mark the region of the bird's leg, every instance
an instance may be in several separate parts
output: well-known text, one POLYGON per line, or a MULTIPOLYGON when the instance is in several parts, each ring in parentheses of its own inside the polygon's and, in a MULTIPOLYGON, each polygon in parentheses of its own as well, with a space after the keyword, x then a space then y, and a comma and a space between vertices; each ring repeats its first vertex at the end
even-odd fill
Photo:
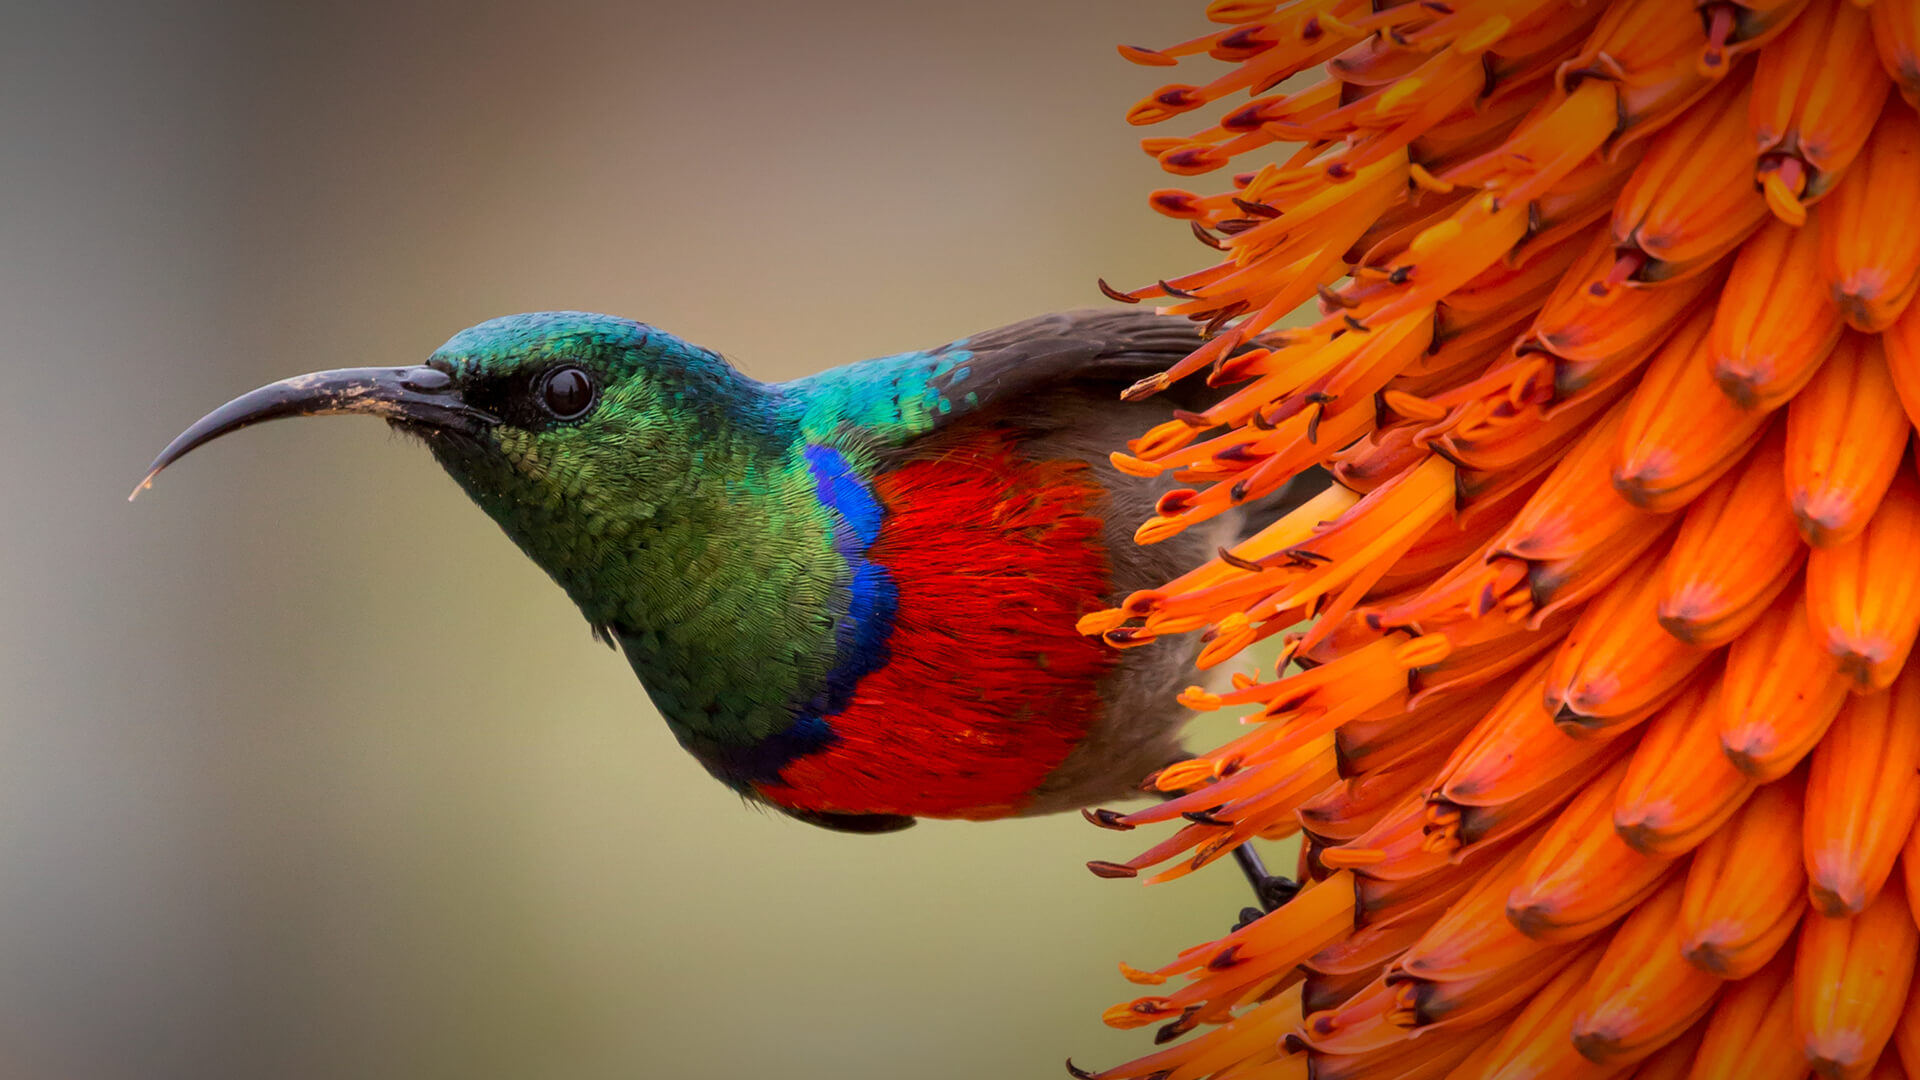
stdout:
POLYGON ((1270 873, 1249 839, 1234 849, 1233 856, 1253 889, 1258 907, 1243 908, 1235 928, 1240 928, 1288 902, 1300 889, 1300 884, 1287 877, 1270 873))

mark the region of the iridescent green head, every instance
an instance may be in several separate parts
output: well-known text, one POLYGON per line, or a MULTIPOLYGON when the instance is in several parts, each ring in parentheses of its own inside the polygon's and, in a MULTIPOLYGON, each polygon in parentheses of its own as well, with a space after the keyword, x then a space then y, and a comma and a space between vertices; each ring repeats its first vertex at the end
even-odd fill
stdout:
POLYGON ((752 444, 773 440, 776 426, 765 387, 733 370, 719 356, 645 324, 610 316, 576 312, 542 312, 496 318, 459 332, 418 367, 341 369, 300 376, 262 387, 213 411, 179 436, 157 459, 142 488, 166 465, 213 438, 265 420, 302 415, 369 413, 423 439, 441 464, 526 552, 552 574, 595 619, 615 614, 595 611, 608 593, 621 593, 621 568, 607 558, 620 539, 654 522, 665 506, 682 507, 685 488, 707 482, 752 444))

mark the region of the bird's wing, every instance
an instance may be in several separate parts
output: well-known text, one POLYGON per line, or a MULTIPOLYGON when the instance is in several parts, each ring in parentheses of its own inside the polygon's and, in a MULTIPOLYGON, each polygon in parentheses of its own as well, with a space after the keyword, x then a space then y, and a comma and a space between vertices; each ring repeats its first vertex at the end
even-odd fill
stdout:
POLYGON ((784 386, 803 404, 803 425, 811 438, 824 440, 848 424, 883 442, 898 445, 917 439, 970 415, 1061 384, 1110 384, 1115 397, 1126 385, 1164 370, 1200 344, 1197 328, 1187 320, 1137 310, 1072 312, 1044 315, 977 334, 934 349, 894 355, 837 368, 784 386))

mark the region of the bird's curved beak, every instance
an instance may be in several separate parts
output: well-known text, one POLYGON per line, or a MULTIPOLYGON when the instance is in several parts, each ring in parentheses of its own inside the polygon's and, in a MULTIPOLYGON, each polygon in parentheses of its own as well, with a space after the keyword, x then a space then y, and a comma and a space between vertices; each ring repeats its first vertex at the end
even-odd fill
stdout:
POLYGON ((286 417, 337 414, 375 415, 406 427, 430 433, 444 433, 473 438, 498 422, 496 418, 467 404, 459 395, 454 379, 444 371, 428 366, 335 369, 297 376, 254 389, 209 413, 180 434, 162 451, 128 499, 150 486, 156 474, 186 453, 220 436, 262 422, 286 417))

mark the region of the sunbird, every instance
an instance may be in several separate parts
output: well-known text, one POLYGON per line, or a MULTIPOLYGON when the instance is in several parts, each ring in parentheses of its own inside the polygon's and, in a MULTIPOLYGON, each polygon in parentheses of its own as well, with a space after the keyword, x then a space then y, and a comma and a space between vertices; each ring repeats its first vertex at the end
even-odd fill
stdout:
MULTIPOLYGON (((620 650, 679 742, 720 782, 749 799, 816 826, 864 834, 898 830, 922 817, 984 819, 1051 813, 1139 795, 1143 779, 1181 757, 1179 688, 1191 679, 1192 645, 1116 650, 1075 630, 1076 619, 1204 561, 1241 526, 1232 519, 1146 547, 1131 538, 1164 486, 1114 469, 1108 452, 1166 415, 1166 405, 1122 400, 1122 388, 1161 372, 1200 343, 1192 322, 1142 311, 1047 314, 930 349, 877 358, 779 384, 750 379, 717 354, 639 321, 563 310, 498 317, 457 333, 419 366, 351 368, 300 375, 250 391, 199 419, 160 453, 136 493, 173 461, 220 435, 282 416, 372 415, 421 440, 455 481, 578 606, 598 638, 620 650)), ((1243 860, 1259 889, 1264 871, 1243 860)))

